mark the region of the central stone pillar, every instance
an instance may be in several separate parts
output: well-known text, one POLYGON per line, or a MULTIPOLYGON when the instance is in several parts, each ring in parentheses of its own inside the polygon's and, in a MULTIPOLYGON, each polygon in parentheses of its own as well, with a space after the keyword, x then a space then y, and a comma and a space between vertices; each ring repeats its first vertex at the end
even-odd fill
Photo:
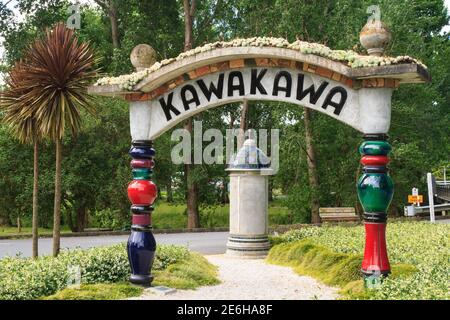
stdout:
POLYGON ((230 171, 230 233, 227 244, 227 254, 244 258, 264 258, 268 253, 270 246, 268 238, 268 170, 269 172, 267 158, 260 149, 256 148, 256 144, 254 140, 248 139, 238 153, 235 160, 226 171, 230 171))

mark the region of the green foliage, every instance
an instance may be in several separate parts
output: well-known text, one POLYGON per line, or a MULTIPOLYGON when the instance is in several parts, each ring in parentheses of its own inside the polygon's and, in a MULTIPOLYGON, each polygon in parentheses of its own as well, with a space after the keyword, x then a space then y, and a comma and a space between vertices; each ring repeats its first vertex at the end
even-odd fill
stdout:
POLYGON ((82 284, 78 287, 69 287, 62 290, 53 295, 42 298, 42 300, 116 300, 139 296, 143 293, 143 288, 141 287, 131 285, 127 283, 115 283, 113 284, 82 284))
MULTIPOLYGON (((204 257, 197 253, 191 253, 186 250, 185 254, 181 257, 179 247, 173 246, 171 250, 164 251, 167 256, 173 255, 171 259, 166 260, 167 264, 164 268, 157 268, 152 272, 155 278, 152 285, 157 286, 166 286, 179 289, 195 289, 201 286, 218 284, 220 282, 217 278, 217 267, 209 263, 204 257)), ((121 299, 138 296, 143 293, 143 289, 126 283, 116 283, 112 284, 83 284, 78 288, 69 287, 64 289, 53 295, 43 298, 46 300, 108 300, 121 299)), ((161 260, 161 253, 158 258, 161 260)))
MULTIPOLYGON (((62 251, 58 257, 42 256, 36 259, 28 258, 17 258, 9 257, 0 260, 0 299, 34 299, 39 297, 51 295, 67 286, 71 266, 80 268, 82 284, 111 283, 125 281, 129 278, 130 268, 124 243, 109 247, 100 247, 83 250, 79 249, 62 251)), ((184 247, 158 245, 154 265, 154 270, 163 270, 172 264, 185 260, 189 257, 189 251, 184 247)))
MULTIPOLYGON (((448 34, 440 34, 442 27, 448 24, 449 19, 442 0, 393 1, 379 0, 383 20, 391 30, 393 38, 385 53, 392 56, 407 55, 418 58, 427 65, 433 78, 431 84, 403 85, 393 93, 390 138, 392 146, 390 169, 395 185, 394 198, 390 208, 390 215, 401 215, 411 187, 425 188, 425 173, 434 170, 445 161, 450 153, 450 137, 448 133, 450 97, 450 42, 448 34)), ((282 222, 310 222, 310 197, 318 195, 322 206, 359 206, 355 190, 355 182, 359 173, 357 148, 362 140, 357 131, 317 112, 312 113, 313 140, 316 154, 320 187, 313 191, 309 185, 304 136, 303 109, 297 106, 273 102, 250 102, 249 123, 252 128, 280 128, 280 171, 272 178, 273 188, 285 195, 284 204, 291 211, 283 215, 282 222)), ((97 117, 82 115, 86 121, 77 139, 67 137, 64 142, 63 173, 63 222, 75 228, 79 218, 76 213, 84 211, 93 225, 107 226, 106 216, 113 215, 111 225, 120 228, 128 225, 130 216, 126 187, 131 178, 128 151, 130 144, 127 103, 114 99, 96 99, 97 117)), ((224 1, 198 1, 194 27, 194 47, 235 38, 268 37, 283 37, 292 43, 298 40, 320 43, 332 48, 364 53, 359 43, 358 34, 367 19, 366 8, 373 3, 367 0, 359 1, 236 0, 224 1)), ((106 76, 115 76, 134 71, 129 59, 130 50, 138 43, 149 43, 156 49, 159 60, 175 57, 183 51, 183 23, 181 1, 128 1, 117 1, 120 48, 112 47, 110 18, 107 11, 85 4, 81 8, 82 26, 76 33, 81 40, 89 42, 102 57, 101 67, 106 76)), ((32 171, 32 151, 30 147, 19 145, 1 126, 0 134, 0 223, 12 225, 19 215, 26 220, 31 216, 32 171)), ((39 1, 17 0, 16 12, 25 18, 21 23, 8 8, 0 9, 0 35, 4 37, 5 63, 0 69, 5 70, 22 56, 24 48, 48 27, 67 19, 68 1, 43 0, 39 1)), ((182 174, 183 166, 171 164, 170 151, 175 142, 170 141, 170 131, 155 140, 157 159, 154 178, 159 189, 166 191, 172 186, 174 201, 184 201, 186 182, 182 174)), ((39 200, 40 226, 50 227, 53 204, 53 146, 45 140, 40 146, 40 187, 39 200)), ((195 166, 194 178, 199 187, 199 200, 202 207, 227 203, 227 195, 211 186, 218 181, 228 183, 224 165, 195 166)), ((216 128, 222 131, 239 125, 239 104, 235 103, 199 114, 195 118, 203 121, 203 129, 216 128)), ((206 226, 216 225, 212 217, 221 212, 207 209, 201 213, 201 222, 206 226)), ((161 216, 155 211, 154 226, 169 227, 172 213, 161 216)), ((173 214, 174 225, 185 227, 185 216, 173 214)), ((221 224, 226 221, 225 216, 220 218, 221 224)))
POLYGON ((300 241, 281 244, 275 246, 271 249, 267 258, 267 262, 285 265, 292 266, 297 273, 309 275, 319 279, 329 285, 342 286, 361 277, 360 268, 362 260, 362 256, 349 254, 331 252, 327 248, 315 245, 312 241, 307 239, 300 241))
POLYGON ((123 228, 127 223, 129 223, 128 219, 124 221, 120 219, 121 216, 119 210, 115 210, 108 208, 104 208, 106 209, 96 211, 93 215, 90 222, 90 226, 94 228, 110 228, 114 230, 118 230, 123 228))
POLYGON ((153 283, 155 285, 163 285, 179 289, 194 289, 200 286, 220 284, 220 282, 217 278, 217 267, 209 263, 204 257, 197 253, 191 253, 186 259, 169 265, 166 269, 154 271, 155 279, 153 283))
POLYGON ((154 270, 164 270, 169 266, 178 262, 186 260, 190 257, 190 253, 186 247, 171 245, 163 245, 161 250, 158 248, 162 247, 158 245, 157 249, 156 258, 154 262, 154 267, 153 265, 154 270))
MULTIPOLYGON (((390 262, 393 264, 392 275, 385 280, 380 290, 376 290, 370 294, 370 299, 450 299, 448 291, 449 253, 448 249, 449 239, 449 225, 443 224, 431 224, 427 222, 390 222, 387 227, 387 245, 390 262)), ((364 247, 364 226, 351 227, 337 226, 326 226, 324 227, 309 227, 287 232, 275 241, 295 244, 302 241, 324 247, 336 254, 362 255, 364 247)))

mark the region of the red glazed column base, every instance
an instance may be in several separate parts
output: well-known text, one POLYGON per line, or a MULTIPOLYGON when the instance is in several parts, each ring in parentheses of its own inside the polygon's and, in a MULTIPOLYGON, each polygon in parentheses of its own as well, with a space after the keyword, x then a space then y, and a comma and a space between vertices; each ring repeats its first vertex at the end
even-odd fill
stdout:
POLYGON ((378 276, 387 276, 390 272, 390 266, 387 253, 386 246, 385 232, 386 230, 386 223, 367 223, 366 221, 365 225, 366 239, 365 243, 364 257, 361 270, 365 276, 369 276, 373 275, 378 276))

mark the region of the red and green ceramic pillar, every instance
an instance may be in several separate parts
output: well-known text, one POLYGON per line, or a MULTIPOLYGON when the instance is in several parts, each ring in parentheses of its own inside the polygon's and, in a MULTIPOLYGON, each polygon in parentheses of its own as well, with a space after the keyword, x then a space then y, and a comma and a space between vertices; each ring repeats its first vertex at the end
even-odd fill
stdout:
POLYGON ((393 182, 388 173, 387 165, 389 161, 388 154, 391 150, 391 146, 387 141, 387 135, 383 134, 367 134, 363 136, 365 140, 360 146, 359 151, 362 157, 360 161, 363 166, 363 174, 360 178, 357 184, 357 188, 358 196, 364 210, 364 221, 366 234, 364 256, 361 269, 364 276, 366 286, 374 285, 381 282, 382 278, 386 276, 390 273, 390 266, 386 246, 386 239, 385 235, 387 218, 387 211, 393 196, 393 182))
POLYGON ((131 164, 133 177, 133 181, 128 185, 128 197, 132 204, 131 206, 132 220, 131 233, 127 245, 127 250, 131 271, 130 282, 144 286, 150 286, 153 279, 151 272, 156 249, 156 242, 152 232, 151 216, 153 209, 153 204, 157 196, 157 187, 151 180, 154 164, 155 151, 152 147, 152 142, 148 140, 133 141, 129 154, 133 158, 131 164))

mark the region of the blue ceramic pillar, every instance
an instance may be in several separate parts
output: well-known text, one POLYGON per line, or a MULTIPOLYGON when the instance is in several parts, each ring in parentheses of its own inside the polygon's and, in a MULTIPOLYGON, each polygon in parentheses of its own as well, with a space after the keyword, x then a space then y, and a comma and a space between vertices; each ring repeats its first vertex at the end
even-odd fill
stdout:
POLYGON ((153 171, 155 151, 152 147, 152 142, 148 140, 133 141, 129 154, 133 158, 131 164, 133 176, 133 180, 128 186, 128 196, 131 203, 132 220, 131 233, 127 245, 128 258, 131 268, 130 282, 144 286, 150 286, 153 279, 151 272, 156 249, 156 242, 152 233, 151 216, 153 209, 152 205, 157 197, 157 187, 151 180, 151 176, 153 171))

